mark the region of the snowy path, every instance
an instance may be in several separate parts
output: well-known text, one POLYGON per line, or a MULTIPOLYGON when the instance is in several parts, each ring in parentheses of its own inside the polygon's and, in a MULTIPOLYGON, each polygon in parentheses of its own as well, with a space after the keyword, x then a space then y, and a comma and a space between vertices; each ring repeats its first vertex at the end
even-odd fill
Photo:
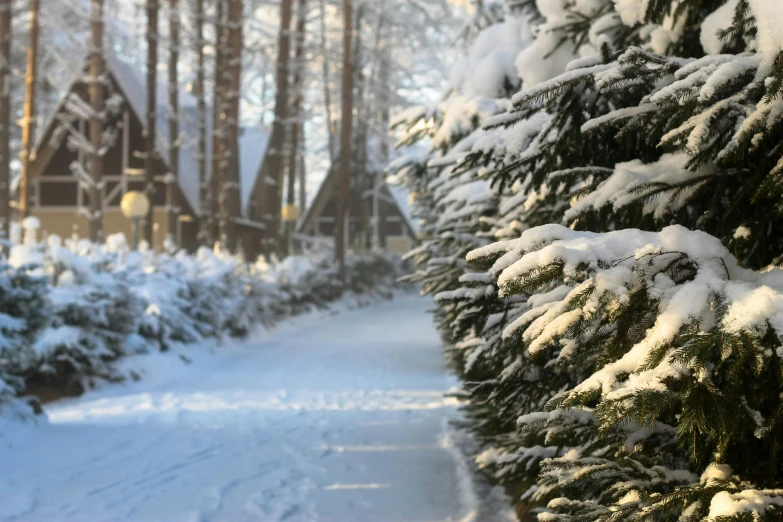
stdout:
POLYGON ((454 403, 442 394, 455 384, 443 367, 437 336, 425 311, 428 300, 410 296, 370 308, 331 316, 301 320, 279 331, 237 346, 216 348, 215 355, 203 354, 187 367, 171 356, 155 356, 149 376, 139 383, 113 387, 49 407, 50 425, 0 438, 0 520, 49 521, 223 521, 426 522, 470 520, 470 486, 466 487, 459 452, 449 444, 447 420, 456 415, 454 403))

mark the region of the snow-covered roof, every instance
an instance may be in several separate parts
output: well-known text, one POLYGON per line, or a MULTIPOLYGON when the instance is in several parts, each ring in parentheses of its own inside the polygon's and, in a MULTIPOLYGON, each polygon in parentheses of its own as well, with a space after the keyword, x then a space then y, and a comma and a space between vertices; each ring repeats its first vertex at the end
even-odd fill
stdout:
POLYGON ((404 186, 386 183, 387 188, 394 199, 403 217, 407 222, 409 227, 414 233, 418 233, 418 220, 413 218, 410 206, 409 192, 404 186))
MULTIPOLYGON (((324 210, 326 203, 329 199, 334 197, 334 185, 336 184, 337 170, 333 166, 327 173, 326 177, 321 184, 312 203, 308 206, 298 226, 300 231, 308 228, 311 224, 312 219, 324 210)), ((395 205, 398 209, 404 221, 412 233, 418 234, 418 220, 413 219, 409 203, 409 193, 407 189, 398 185, 393 185, 384 180, 383 184, 392 198, 391 202, 387 196, 380 196, 385 200, 395 205)))
MULTIPOLYGON (((188 92, 180 90, 179 99, 180 107, 179 136, 179 181, 181 190, 194 212, 200 213, 200 207, 198 169, 198 140, 197 100, 188 92)), ((248 217, 250 199, 263 158, 266 152, 270 134, 269 130, 258 127, 242 129, 239 146, 240 150, 240 191, 242 216, 248 217)), ((106 67, 114 77, 133 111, 145 127, 147 126, 147 100, 146 75, 140 68, 111 55, 106 55, 106 67)), ((156 123, 157 147, 162 159, 166 162, 170 145, 168 122, 168 88, 164 72, 163 81, 159 81, 157 87, 157 97, 158 105, 156 123)), ((211 165, 211 139, 207 139, 207 160, 208 170, 211 165)), ((207 117, 207 136, 211 135, 212 121, 207 117)))
POLYGON ((262 163, 267 150, 271 134, 270 130, 257 127, 246 127, 241 129, 239 144, 240 151, 239 155, 240 169, 240 195, 243 215, 247 215, 248 210, 251 197, 260 169, 262 163))

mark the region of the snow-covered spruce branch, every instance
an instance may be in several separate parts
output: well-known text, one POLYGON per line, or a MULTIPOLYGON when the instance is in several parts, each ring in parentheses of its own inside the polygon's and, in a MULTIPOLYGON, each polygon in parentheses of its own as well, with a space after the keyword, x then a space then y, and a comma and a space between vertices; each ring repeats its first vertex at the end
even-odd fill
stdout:
POLYGON ((470 253, 469 261, 490 266, 487 273, 497 284, 499 298, 525 293, 529 296, 502 332, 503 341, 523 347, 515 361, 507 363, 501 379, 510 383, 533 381, 534 370, 571 378, 565 387, 555 387, 542 412, 528 411, 520 418, 522 431, 553 446, 564 442, 565 454, 542 463, 541 483, 549 486, 544 497, 582 492, 569 501, 551 501, 550 508, 574 520, 616 520, 618 510, 626 513, 621 520, 633 520, 647 512, 682 512, 689 508, 693 520, 729 509, 720 503, 731 497, 738 514, 744 509, 740 498, 752 499, 753 509, 776 514, 783 500, 779 492, 762 492, 764 480, 758 469, 748 468, 748 452, 775 455, 781 441, 780 395, 767 393, 766 384, 780 379, 783 353, 783 269, 760 273, 740 268, 731 253, 715 238, 674 225, 657 233, 628 230, 602 234, 577 232, 554 224, 525 232, 520 239, 491 245, 470 253), (707 471, 711 461, 726 467, 726 484, 695 479, 707 471), (615 500, 599 508, 584 494, 588 477, 592 488, 615 500), (591 418, 570 428, 562 423, 572 408, 580 408, 591 418), (677 445, 685 446, 687 462, 678 457, 677 445), (676 467, 664 467, 667 457, 676 467))

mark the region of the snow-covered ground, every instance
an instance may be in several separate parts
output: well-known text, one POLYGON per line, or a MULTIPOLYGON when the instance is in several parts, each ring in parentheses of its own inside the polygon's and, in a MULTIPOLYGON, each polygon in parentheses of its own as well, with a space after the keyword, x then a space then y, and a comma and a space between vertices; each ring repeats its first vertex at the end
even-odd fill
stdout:
MULTIPOLYGON (((147 374, 141 382, 109 387, 80 398, 49 405, 50 424, 0 435, 0 520, 49 521, 245 521, 422 522, 487 520, 475 498, 488 496, 472 477, 449 421, 457 416, 456 402, 443 394, 456 384, 443 367, 438 338, 425 311, 430 302, 416 296, 404 296, 374 307, 332 315, 309 316, 241 344, 208 348, 186 366, 173 355, 145 356, 129 362, 144 365, 147 374)), ((505 515, 494 506, 492 518, 505 515)))

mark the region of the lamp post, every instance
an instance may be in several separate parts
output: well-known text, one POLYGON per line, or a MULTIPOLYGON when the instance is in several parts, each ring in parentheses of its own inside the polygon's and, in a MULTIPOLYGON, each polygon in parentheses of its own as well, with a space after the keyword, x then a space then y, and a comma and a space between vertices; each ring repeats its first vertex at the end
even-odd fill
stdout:
POLYGON ((133 242, 132 246, 133 250, 138 249, 141 219, 147 215, 150 207, 150 203, 148 198, 143 192, 137 191, 130 191, 125 194, 122 199, 120 205, 123 215, 127 218, 132 220, 133 226, 133 242))
POLYGON ((282 208, 281 215, 282 220, 286 223, 287 249, 288 256, 293 255, 293 239, 296 223, 299 219, 300 215, 300 210, 296 205, 288 204, 282 208))

